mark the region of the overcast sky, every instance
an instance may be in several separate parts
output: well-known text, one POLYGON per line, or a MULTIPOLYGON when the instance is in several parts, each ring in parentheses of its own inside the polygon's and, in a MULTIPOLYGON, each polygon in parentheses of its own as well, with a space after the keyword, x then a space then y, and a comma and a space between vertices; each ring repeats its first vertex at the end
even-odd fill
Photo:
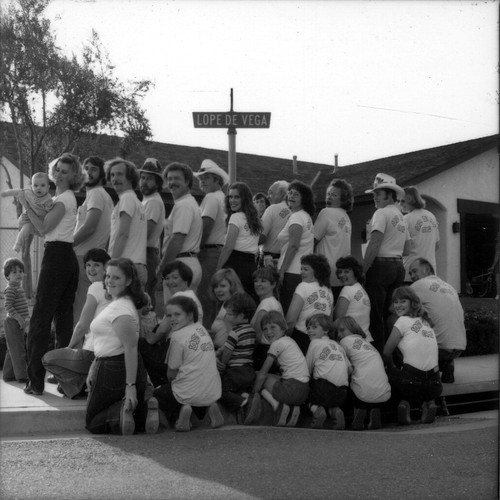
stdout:
POLYGON ((228 150, 226 129, 195 129, 192 118, 192 111, 229 111, 230 89, 234 88, 234 111, 271 111, 271 127, 267 129, 238 129, 236 151, 278 157, 298 156, 299 160, 333 164, 335 154, 339 154, 340 165, 346 165, 498 133, 498 2, 432 1, 321 1, 103 0, 93 1, 53 0, 48 10, 60 46, 69 53, 78 52, 95 28, 109 53, 117 75, 124 80, 151 79, 155 85, 144 102, 156 141, 228 150))

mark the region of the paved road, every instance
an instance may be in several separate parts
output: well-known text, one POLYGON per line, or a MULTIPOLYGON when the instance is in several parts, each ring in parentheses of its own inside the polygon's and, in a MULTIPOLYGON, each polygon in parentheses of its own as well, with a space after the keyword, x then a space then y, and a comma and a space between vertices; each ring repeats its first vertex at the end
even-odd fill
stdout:
POLYGON ((10 441, 1 444, 1 499, 121 499, 274 499, 418 499, 435 498, 440 500, 477 498, 483 500, 498 498, 498 430, 495 420, 463 420, 457 425, 416 426, 409 429, 394 428, 387 431, 363 432, 269 428, 265 427, 247 428, 235 427, 198 430, 183 435, 165 430, 156 435, 110 436, 95 437, 84 434, 68 438, 10 441))

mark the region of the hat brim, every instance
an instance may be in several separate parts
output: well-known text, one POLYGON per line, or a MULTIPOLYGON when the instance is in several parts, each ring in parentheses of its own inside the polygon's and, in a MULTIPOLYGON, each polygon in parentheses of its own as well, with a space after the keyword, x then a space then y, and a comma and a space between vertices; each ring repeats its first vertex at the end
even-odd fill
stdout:
POLYGON ((390 183, 382 183, 375 188, 371 189, 365 191, 365 193, 372 193, 377 190, 384 189, 390 189, 394 191, 398 194, 402 196, 406 195, 405 194, 404 191, 400 186, 390 183))
POLYGON ((222 173, 211 171, 196 172, 192 174, 197 178, 198 178, 202 175, 208 174, 217 176, 217 177, 221 178, 223 186, 229 183, 229 178, 228 174, 221 169, 222 173))
POLYGON ((163 175, 161 173, 155 172, 148 170, 143 169, 139 169, 138 172, 139 174, 142 173, 154 175, 158 176, 159 178, 163 180, 163 175))

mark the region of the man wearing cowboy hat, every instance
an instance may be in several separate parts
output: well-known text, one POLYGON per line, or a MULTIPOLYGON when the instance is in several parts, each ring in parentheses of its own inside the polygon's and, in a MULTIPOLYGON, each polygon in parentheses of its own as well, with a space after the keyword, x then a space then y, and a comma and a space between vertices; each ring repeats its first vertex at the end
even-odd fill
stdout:
POLYGON ((229 175, 213 161, 205 158, 201 164, 200 170, 193 175, 198 178, 201 189, 205 194, 200 207, 203 225, 203 229, 200 250, 198 257, 203 270, 202 279, 199 286, 199 295, 204 313, 204 326, 210 328, 215 317, 214 305, 210 300, 208 292, 211 279, 216 270, 218 259, 225 240, 226 229, 225 220, 224 201, 225 195, 221 188, 229 182, 229 175))
POLYGON ((370 222, 369 242, 365 252, 363 268, 366 275, 365 289, 370 299, 371 304, 370 321, 370 331, 374 339, 375 347, 382 353, 387 336, 385 330, 393 291, 403 284, 405 273, 402 256, 410 240, 408 229, 402 213, 396 204, 397 200, 404 197, 404 190, 396 184, 396 180, 389 175, 378 173, 371 189, 364 192, 373 194, 376 210, 370 222))
POLYGON ((150 295, 153 311, 156 306, 156 292, 158 281, 156 270, 160 262, 160 238, 163 230, 165 218, 165 207, 160 193, 162 189, 163 185, 162 169, 159 161, 154 158, 149 158, 145 160, 143 167, 139 171, 140 176, 139 183, 140 190, 143 195, 142 204, 144 208, 147 224, 147 233, 146 264, 148 276, 146 288, 146 292, 150 295))

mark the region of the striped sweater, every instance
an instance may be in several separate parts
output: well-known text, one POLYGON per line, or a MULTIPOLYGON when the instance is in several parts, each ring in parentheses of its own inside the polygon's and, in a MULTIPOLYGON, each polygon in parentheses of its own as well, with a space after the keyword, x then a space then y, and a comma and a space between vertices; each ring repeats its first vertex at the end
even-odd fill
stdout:
POLYGON ((5 303, 5 307, 7 314, 6 316, 16 320, 22 318, 29 319, 29 312, 28 305, 24 289, 22 287, 19 283, 11 285, 10 283, 4 291, 5 303))
POLYGON ((243 324, 230 331, 230 332, 226 341, 224 347, 232 351, 232 355, 227 363, 227 367, 232 367, 241 366, 249 364, 253 365, 253 355, 256 338, 256 333, 250 324, 243 324))

